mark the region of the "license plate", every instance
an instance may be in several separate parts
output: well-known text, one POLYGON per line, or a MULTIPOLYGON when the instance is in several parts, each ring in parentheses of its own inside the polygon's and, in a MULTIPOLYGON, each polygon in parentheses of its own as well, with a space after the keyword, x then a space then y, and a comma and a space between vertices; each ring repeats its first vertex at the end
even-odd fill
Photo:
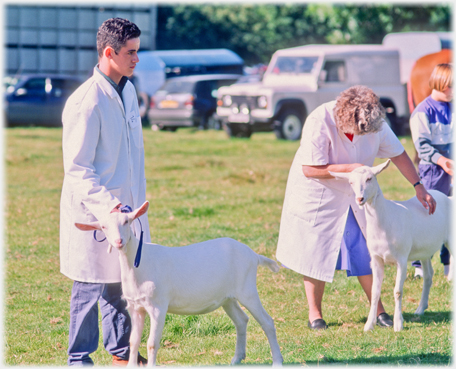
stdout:
POLYGON ((160 108, 177 108, 179 104, 177 101, 169 100, 164 100, 160 102, 159 105, 160 108))
POLYGON ((248 123, 250 120, 250 116, 246 114, 231 114, 233 115, 229 115, 228 120, 229 122, 238 123, 248 123))

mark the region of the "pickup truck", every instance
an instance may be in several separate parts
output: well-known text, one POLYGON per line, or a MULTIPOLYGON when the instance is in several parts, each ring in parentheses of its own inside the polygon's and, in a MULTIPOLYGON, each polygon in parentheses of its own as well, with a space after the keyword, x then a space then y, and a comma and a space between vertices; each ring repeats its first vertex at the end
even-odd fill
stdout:
POLYGON ((401 83, 399 50, 379 45, 309 45, 279 50, 274 53, 262 80, 256 83, 239 83, 220 88, 217 93, 217 107, 216 116, 230 137, 250 137, 253 132, 274 131, 278 139, 295 140, 300 138, 303 125, 308 114, 323 103, 336 99, 340 92, 354 85, 365 85, 371 88, 379 97, 386 110, 388 122, 397 135, 401 135, 404 127, 402 123, 409 115, 407 103, 406 86, 401 83))

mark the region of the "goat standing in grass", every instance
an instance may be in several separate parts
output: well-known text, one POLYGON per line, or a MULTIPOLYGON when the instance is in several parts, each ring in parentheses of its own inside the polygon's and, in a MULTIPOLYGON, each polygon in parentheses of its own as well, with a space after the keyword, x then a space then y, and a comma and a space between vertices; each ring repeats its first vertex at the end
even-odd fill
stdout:
MULTIPOLYGON (((442 244, 449 246, 450 234, 451 199, 439 191, 432 190, 428 191, 436 201, 437 205, 434 214, 430 215, 416 197, 403 202, 386 200, 375 177, 389 165, 390 160, 375 167, 362 166, 349 173, 329 173, 334 177, 348 180, 355 194, 356 202, 361 206, 365 206, 367 224, 366 231, 367 235, 366 239, 371 259, 371 265, 373 272, 372 298, 370 312, 364 330, 373 330, 377 313, 377 305, 380 295, 385 263, 392 263, 397 265, 396 284, 394 290, 395 305, 394 322, 394 331, 400 331, 403 327, 402 307, 403 287, 407 270, 407 261, 414 260, 420 260, 423 268, 423 289, 420 303, 414 314, 422 315, 428 306, 428 300, 430 289, 432 284, 433 270, 430 258, 440 249, 442 244)), ((448 279, 452 279, 452 267, 450 264, 450 273, 448 279)))
POLYGON ((222 306, 235 325, 237 334, 236 350, 231 364, 238 364, 245 358, 247 325, 249 318, 240 307, 239 303, 245 306, 260 324, 269 341, 273 358, 273 365, 281 365, 283 360, 277 340, 273 320, 264 309, 259 298, 256 285, 257 265, 266 266, 276 273, 280 269, 275 261, 255 253, 247 246, 233 239, 223 238, 212 240, 183 247, 167 247, 155 244, 145 243, 142 253, 142 261, 138 268, 133 267, 139 243, 135 236, 131 233, 131 222, 147 212, 149 203, 145 202, 141 207, 130 213, 111 213, 103 221, 86 224, 75 223, 81 231, 103 230, 110 245, 119 250, 123 294, 128 303, 128 309, 132 319, 132 330, 130 340, 130 355, 129 366, 136 365, 139 346, 144 325, 145 313, 149 313, 151 324, 150 333, 147 345, 149 367, 155 364, 167 312, 184 315, 191 315, 208 313, 222 306))

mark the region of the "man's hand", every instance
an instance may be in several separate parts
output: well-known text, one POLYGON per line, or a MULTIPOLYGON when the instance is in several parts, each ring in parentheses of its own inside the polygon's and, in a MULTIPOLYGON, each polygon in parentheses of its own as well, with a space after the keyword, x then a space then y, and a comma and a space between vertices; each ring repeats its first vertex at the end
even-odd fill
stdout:
POLYGON ((445 172, 452 176, 453 176, 453 161, 443 156, 442 156, 438 159, 437 164, 442 167, 445 172))
POLYGON ((421 184, 415 187, 416 192, 416 196, 417 198, 425 208, 429 210, 429 215, 433 214, 435 211, 436 207, 436 203, 434 198, 426 191, 425 187, 421 184))

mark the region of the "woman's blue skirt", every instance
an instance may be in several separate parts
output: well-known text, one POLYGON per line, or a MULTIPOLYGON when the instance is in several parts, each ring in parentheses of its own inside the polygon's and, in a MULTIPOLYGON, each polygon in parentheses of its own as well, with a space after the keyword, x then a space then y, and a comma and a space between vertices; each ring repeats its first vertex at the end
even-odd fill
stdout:
POLYGON ((352 208, 350 206, 345 227, 344 234, 338 259, 336 266, 336 270, 346 270, 348 276, 360 276, 372 274, 370 263, 371 259, 368 250, 365 238, 364 237, 354 215, 352 208))

